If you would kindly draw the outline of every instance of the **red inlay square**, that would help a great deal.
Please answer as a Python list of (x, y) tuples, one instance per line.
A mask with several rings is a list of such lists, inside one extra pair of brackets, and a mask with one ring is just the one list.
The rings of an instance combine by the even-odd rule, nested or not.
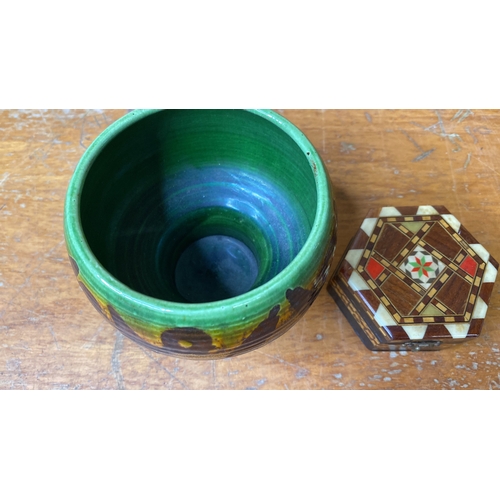
[(461, 262), (460, 268), (469, 274), (469, 275), (474, 276), (476, 272), (478, 264), (477, 263), (471, 256), (467, 256), (462, 263)]
[(379, 262), (372, 258), (370, 258), (370, 259), (365, 267), (365, 268), (367, 272), (374, 280), (377, 279), (384, 269), (384, 265), (383, 267)]

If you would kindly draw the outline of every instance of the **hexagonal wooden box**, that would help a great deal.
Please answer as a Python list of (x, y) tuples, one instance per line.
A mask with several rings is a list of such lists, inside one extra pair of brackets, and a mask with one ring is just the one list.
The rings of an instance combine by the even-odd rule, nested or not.
[(420, 206), (416, 207), (384, 207), (379, 211), (371, 210), (346, 250), (328, 286), (328, 290), (364, 344), (371, 350), (435, 350), (449, 344), (465, 341), (480, 334), (487, 311), (499, 264), (444, 206)]

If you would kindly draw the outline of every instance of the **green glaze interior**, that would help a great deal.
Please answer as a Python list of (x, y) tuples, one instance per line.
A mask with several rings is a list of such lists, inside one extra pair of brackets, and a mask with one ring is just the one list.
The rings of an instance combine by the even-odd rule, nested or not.
[(178, 303), (206, 303), (239, 296), (257, 288), (272, 280), (290, 264), (304, 246), (315, 223), (318, 207), (317, 186), (309, 155), (290, 134), (263, 114), (237, 110), (165, 110), (157, 112), (147, 112), (138, 120), (133, 120), (106, 141), (86, 172), (81, 191), (79, 210), (82, 231), (87, 244), (100, 265), (118, 281), (134, 291), (152, 298)]

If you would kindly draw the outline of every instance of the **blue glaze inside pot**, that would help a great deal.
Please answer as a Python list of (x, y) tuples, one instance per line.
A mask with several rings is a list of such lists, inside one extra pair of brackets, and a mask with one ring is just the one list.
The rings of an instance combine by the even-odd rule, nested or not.
[(246, 245), (237, 239), (227, 236), (213, 235), (204, 237), (194, 242), (186, 248), (178, 259), (175, 270), (175, 281), (178, 291), (188, 302), (199, 303), (220, 300), (242, 294), (251, 289), (255, 282), (258, 274), (258, 264), (254, 255)]
[(152, 115), (124, 131), (106, 146), (89, 172), (83, 189), (81, 203), (81, 220), (87, 240), (96, 257), (109, 272), (129, 287), (146, 295), (178, 302), (209, 302), (239, 295), (263, 284), (275, 276), (291, 262), (307, 239), (315, 216), (316, 197), (314, 177), (309, 163), (298, 147), (286, 134), (263, 118), (243, 111), (221, 110), (192, 110), (188, 111), (166, 111)]

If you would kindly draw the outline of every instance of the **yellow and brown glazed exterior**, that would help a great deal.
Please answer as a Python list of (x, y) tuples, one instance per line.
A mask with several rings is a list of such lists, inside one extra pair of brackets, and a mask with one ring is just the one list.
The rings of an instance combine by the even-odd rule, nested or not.
[(323, 253), (320, 266), (314, 276), (301, 286), (287, 289), (282, 302), (270, 306), (267, 316), (262, 316), (240, 325), (229, 325), (211, 329), (203, 329), (187, 326), (177, 327), (168, 323), (169, 314), (165, 315), (165, 323), (159, 327), (124, 312), (118, 312), (109, 299), (105, 299), (92, 290), (88, 280), (81, 275), (78, 264), (70, 255), (69, 260), (81, 288), (94, 308), (125, 336), (143, 346), (158, 352), (184, 358), (202, 358), (215, 359), (235, 356), (258, 348), (278, 338), (294, 325), (307, 311), (314, 301), (324, 284), (329, 272), (336, 244), (336, 223), (333, 217), (330, 237), (330, 243)]

